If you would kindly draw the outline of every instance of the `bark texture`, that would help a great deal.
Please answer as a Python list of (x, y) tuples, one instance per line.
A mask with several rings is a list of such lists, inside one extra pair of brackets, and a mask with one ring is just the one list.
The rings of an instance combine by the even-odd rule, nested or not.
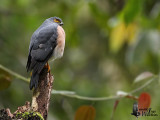
[(47, 120), (49, 106), (51, 93), (52, 89), (53, 81), (53, 76), (49, 73), (47, 68), (44, 68), (41, 73), (40, 76), (38, 86), (36, 90), (35, 88), (33, 92), (32, 103), (32, 107), (33, 111), (39, 112), (43, 117), (46, 120)]
[(43, 68), (42, 73), (41, 71), (38, 83), (38, 87), (37, 88), (33, 90), (32, 103), (32, 105), (29, 104), (31, 103), (27, 101), (24, 106), (18, 107), (16, 111), (12, 114), (8, 108), (6, 109), (1, 109), (0, 112), (0, 120), (15, 120), (19, 119), (28, 120), (47, 120), (49, 106), (51, 93), (52, 89), (53, 81), (53, 77), (50, 73), (50, 70), (48, 73), (48, 68)]

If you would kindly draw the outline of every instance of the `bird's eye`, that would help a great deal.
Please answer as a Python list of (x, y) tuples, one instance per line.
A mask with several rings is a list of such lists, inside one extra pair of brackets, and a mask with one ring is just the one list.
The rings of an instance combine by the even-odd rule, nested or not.
[(54, 19), (54, 22), (59, 23), (61, 22), (57, 19)]

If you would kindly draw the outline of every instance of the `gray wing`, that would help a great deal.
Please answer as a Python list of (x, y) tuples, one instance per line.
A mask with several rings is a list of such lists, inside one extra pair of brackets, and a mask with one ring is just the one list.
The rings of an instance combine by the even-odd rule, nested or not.
[(49, 25), (51, 26), (44, 27), (38, 31), (35, 32), (32, 36), (30, 46), (28, 60), (27, 64), (26, 68), (27, 66), (27, 71), (28, 71), (32, 70), (36, 63), (34, 62), (45, 62), (46, 60), (46, 63), (51, 56), (53, 51), (57, 44), (56, 42), (57, 36), (57, 27), (54, 25)]
[(27, 64), (26, 67), (28, 72), (29, 71), (33, 70), (30, 85), (30, 89), (31, 89), (37, 85), (38, 85), (39, 74), (42, 70), (44, 66), (50, 58), (52, 56), (55, 46), (56, 48), (57, 42), (57, 26), (55, 26), (54, 24), (41, 28), (40, 30), (36, 31), (35, 32), (32, 36), (30, 45), (29, 50), (29, 52)]

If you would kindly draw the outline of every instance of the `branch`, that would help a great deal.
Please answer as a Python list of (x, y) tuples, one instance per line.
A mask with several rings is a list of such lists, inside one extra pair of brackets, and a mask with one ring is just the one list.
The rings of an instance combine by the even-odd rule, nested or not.
[[(106, 97), (88, 97), (77, 95), (75, 92), (71, 91), (66, 91), (56, 90), (52, 90), (52, 94), (55, 94), (64, 96), (72, 98), (80, 99), (81, 100), (96, 101), (100, 101), (113, 100), (126, 97), (134, 99), (136, 99), (136, 97), (131, 95), (141, 90), (146, 87), (150, 84), (159, 77), (155, 75), (152, 79), (148, 81), (138, 88), (135, 89), (131, 91), (124, 95), (118, 95)], [(0, 68), (9, 73), (15, 77), (20, 78), (18, 79), (22, 80), (26, 82), (29, 82), (29, 79), (26, 78), (21, 75), (16, 73), (11, 70), (9, 70), (9, 69), (5, 67), (0, 64)]]
[(72, 98), (80, 99), (81, 100), (96, 101), (100, 101), (113, 100), (122, 98), (126, 97), (132, 99), (138, 99), (137, 97), (132, 95), (133, 94), (141, 90), (149, 85), (155, 80), (157, 79), (157, 76), (155, 76), (155, 77), (148, 81), (144, 84), (138, 88), (135, 89), (130, 92), (126, 93), (125, 91), (125, 94), (119, 94), (114, 96), (104, 97), (88, 97), (77, 95), (75, 92), (71, 91), (62, 91), (52, 90), (52, 94), (55, 94), (64, 96)]
[(9, 69), (0, 64), (0, 69), (1, 69), (7, 72), (13, 76), (19, 79), (29, 83), (30, 79), (31, 78), (27, 78), (17, 73), (16, 73)]
[(78, 99), (83, 100), (95, 101), (99, 101), (110, 100), (119, 98), (119, 96), (115, 96), (105, 97), (87, 97), (78, 95), (74, 92), (70, 91), (62, 91), (52, 90), (52, 94), (56, 94), (64, 96)]
[(156, 77), (158, 76), (153, 77), (151, 80), (148, 81), (138, 88), (133, 90), (130, 92), (128, 93), (132, 94), (137, 92), (148, 86), (150, 84), (155, 80), (156, 80)]

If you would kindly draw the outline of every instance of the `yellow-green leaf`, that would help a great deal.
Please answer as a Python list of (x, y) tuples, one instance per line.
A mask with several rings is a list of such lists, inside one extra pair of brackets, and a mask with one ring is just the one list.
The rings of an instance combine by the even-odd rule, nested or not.
[(135, 39), (134, 39), (136, 35), (136, 33), (138, 29), (137, 25), (135, 23), (131, 23), (127, 25), (123, 22), (121, 22), (118, 24), (112, 29), (110, 39), (110, 50), (115, 53), (119, 51), (123, 46), (125, 43), (131, 44), (133, 43)]
[(137, 33), (138, 28), (136, 24), (134, 23), (132, 23), (128, 25), (126, 29), (127, 36), (126, 37), (128, 43), (131, 44), (135, 41), (136, 31)]
[(89, 106), (86, 105), (79, 107), (77, 111), (76, 110), (75, 119), (73, 120), (95, 120), (95, 116), (96, 112), (95, 108), (93, 106)]
[(110, 48), (112, 52), (117, 52), (122, 46), (125, 42), (126, 30), (125, 24), (123, 23), (118, 24), (116, 27), (113, 28), (111, 33), (110, 40)]

